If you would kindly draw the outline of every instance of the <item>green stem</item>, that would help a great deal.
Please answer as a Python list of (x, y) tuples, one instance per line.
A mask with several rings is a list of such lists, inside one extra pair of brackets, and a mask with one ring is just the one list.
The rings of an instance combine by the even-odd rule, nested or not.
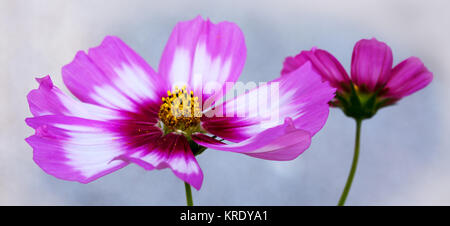
[(338, 206), (344, 206), (347, 197), (351, 187), (356, 170), (357, 166), (360, 148), (360, 137), (362, 120), (360, 119), (356, 119), (356, 136), (355, 141), (354, 154), (351, 169), (345, 186), (338, 203)]
[(191, 190), (191, 186), (187, 183), (185, 181), (184, 185), (185, 183), (186, 198), (187, 202), (187, 206), (193, 206), (192, 194)]

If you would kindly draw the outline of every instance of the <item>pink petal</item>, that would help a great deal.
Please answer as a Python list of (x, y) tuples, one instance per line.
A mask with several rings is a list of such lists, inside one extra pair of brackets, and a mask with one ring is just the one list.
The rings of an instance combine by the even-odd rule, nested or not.
[[(154, 116), (147, 111), (134, 113), (118, 111), (77, 101), (61, 92), (52, 82), (49, 76), (37, 79), (40, 84), (38, 89), (32, 90), (27, 96), (31, 112), (36, 117), (25, 119), (27, 123), (35, 129), (36, 134), (26, 139), (34, 149), (34, 158), (37, 164), (45, 171), (61, 179), (72, 180), (87, 183), (122, 167), (126, 164), (121, 161), (114, 161), (118, 156), (135, 152), (145, 144), (153, 143), (162, 136), (161, 130), (155, 127), (156, 121)], [(94, 167), (88, 159), (96, 160)]]
[[(198, 16), (192, 20), (178, 23), (175, 27), (169, 39), (162, 56), (159, 67), (159, 72), (162, 76), (167, 77), (171, 85), (188, 85), (191, 90), (192, 88), (197, 96), (203, 93), (203, 101), (212, 95), (206, 93), (208, 88), (216, 88), (216, 92), (223, 88), (225, 82), (233, 82), (237, 80), (243, 68), (246, 57), (246, 48), (243, 34), (239, 27), (233, 23), (227, 22), (222, 22), (215, 24)], [(204, 92), (202, 92), (202, 88), (206, 88)]]
[(407, 96), (423, 88), (429, 84), (433, 80), (433, 75), (425, 66), (419, 58), (415, 57), (411, 57), (396, 65), (392, 71), (391, 77), (386, 86), (387, 90), (386, 97), (390, 97), (395, 99), (399, 99), (403, 97)]
[[(328, 102), (334, 97), (335, 89), (331, 87), (327, 82), (323, 82), (321, 78), (308, 62), (298, 69), (275, 80), (259, 87), (224, 103), (205, 113), (206, 117), (202, 117), (202, 127), (212, 134), (234, 142), (239, 142), (254, 136), (268, 128), (277, 126), (283, 124), (284, 117), (291, 117), (296, 128), (307, 131), (312, 135), (318, 132), (324, 125), (328, 116), (329, 108)], [(279, 91), (278, 95), (271, 95), (271, 88), (278, 87)], [(217, 112), (223, 112), (223, 117), (217, 115)], [(267, 92), (267, 96), (262, 95)]]
[(317, 70), (324, 80), (329, 81), (332, 86), (339, 89), (342, 87), (342, 84), (349, 84), (350, 80), (345, 70), (338, 60), (331, 54), (324, 50), (314, 48), (309, 51), (303, 51), (295, 57), (287, 57), (283, 64), (283, 69), (281, 73), (282, 75), (287, 74), (294, 71), (305, 63), (310, 61)]
[(286, 118), (284, 124), (263, 131), (255, 136), (252, 137), (239, 143), (227, 144), (217, 141), (205, 135), (198, 133), (199, 134), (194, 134), (193, 139), (196, 143), (212, 149), (242, 153), (246, 154), (250, 156), (265, 159), (282, 161), (295, 159), (297, 157), (302, 153), (310, 146), (311, 136), (309, 132), (300, 129), (296, 129), (291, 118)]
[(109, 130), (110, 124), (103, 122), (59, 115), (48, 115), (25, 119), (27, 124), (36, 130), (35, 135), (29, 137), (25, 140), (33, 147), (33, 159), (44, 171), (60, 179), (88, 183), (100, 177), (115, 171), (127, 165), (129, 163), (119, 160), (115, 160), (116, 157), (124, 154), (125, 152), (120, 143), (114, 142), (116, 135)]
[[(282, 75), (288, 74), (296, 70), (304, 64), (309, 61), (308, 57), (306, 54), (307, 51), (302, 51), (302, 52), (294, 57), (288, 56), (290, 57), (286, 57), (284, 62), (283, 63), (283, 67), (281, 72), (281, 76)], [(314, 49), (310, 50), (313, 51), (313, 50)]]
[(162, 95), (164, 95), (168, 86), (143, 59), (117, 37), (108, 36), (103, 41), (100, 46), (90, 49), (88, 54), (82, 51), (79, 51), (72, 62), (62, 68), (62, 73), (65, 84), (76, 97), (85, 102), (95, 104), (113, 109), (125, 110), (131, 112), (136, 111), (137, 108), (150, 102), (159, 102)]
[(65, 94), (53, 84), (51, 79), (48, 75), (44, 77), (35, 79), (39, 82), (39, 88), (31, 91), (27, 96), (28, 101), (31, 113), (35, 116), (50, 115), (60, 115), (73, 116), (91, 119), (107, 120), (108, 119), (116, 119), (120, 117), (118, 112), (113, 110), (89, 104), (82, 103), (73, 99)]
[(182, 135), (171, 133), (169, 133), (159, 139), (153, 144), (146, 145), (140, 150), (130, 155), (121, 156), (120, 158), (133, 162), (143, 167), (148, 170), (157, 169), (164, 169), (168, 167), (171, 168), (175, 175), (184, 181), (188, 183), (198, 190), (201, 188), (203, 177), (202, 171), (198, 163), (189, 146), (187, 139)]
[(353, 51), (351, 67), (351, 71), (352, 81), (359, 86), (363, 86), (370, 91), (374, 91), (379, 88), (385, 85), (389, 78), (392, 67), (393, 59), (392, 52), (389, 46), (383, 42), (379, 42), (374, 38), (370, 40), (364, 38), (356, 43)]

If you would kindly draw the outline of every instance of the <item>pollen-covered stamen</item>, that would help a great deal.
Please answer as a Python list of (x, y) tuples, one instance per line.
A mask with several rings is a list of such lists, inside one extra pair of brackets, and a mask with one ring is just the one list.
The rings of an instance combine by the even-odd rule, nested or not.
[(188, 93), (185, 86), (181, 89), (175, 88), (174, 92), (167, 91), (168, 96), (162, 98), (163, 103), (160, 108), (159, 115), (158, 113), (160, 119), (163, 123), (166, 128), (173, 131), (179, 131), (177, 130), (186, 131), (199, 126), (201, 114), (202, 115), (198, 100), (198, 97), (195, 97), (193, 92)]

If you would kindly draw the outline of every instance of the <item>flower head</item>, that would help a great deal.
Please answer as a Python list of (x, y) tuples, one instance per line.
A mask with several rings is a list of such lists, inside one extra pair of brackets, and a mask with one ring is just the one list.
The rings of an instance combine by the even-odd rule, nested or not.
[(371, 117), (376, 113), (378, 109), (395, 103), (402, 98), (411, 94), (427, 86), (432, 80), (432, 74), (417, 57), (411, 57), (403, 61), (393, 68), (393, 58), (391, 49), (388, 45), (373, 38), (374, 39), (363, 39), (357, 42), (354, 48), (351, 63), (351, 80), (343, 67), (336, 58), (325, 50), (314, 48), (309, 51), (303, 51), (295, 57), (289, 57), (285, 60), (282, 74), (289, 73), (304, 64), (304, 62), (311, 61), (315, 69), (319, 72), (323, 79), (329, 82), (334, 87), (338, 89), (335, 100), (331, 102), (333, 106), (341, 107), (348, 116), (362, 119)]
[[(137, 164), (148, 170), (170, 168), (176, 176), (198, 189), (202, 186), (203, 174), (195, 157), (200, 147), (242, 153), (254, 157), (273, 160), (287, 160), (294, 159), (309, 147), (313, 135), (323, 127), (328, 115), (328, 102), (333, 98), (335, 89), (324, 83), (308, 63), (287, 75), (226, 101), (219, 101), (228, 88), (226, 84), (237, 80), (243, 68), (246, 56), (246, 50), (243, 33), (235, 24), (227, 22), (215, 24), (198, 17), (193, 20), (177, 23), (163, 52), (157, 73), (152, 69), (142, 58), (117, 37), (106, 37), (100, 46), (92, 48), (86, 53), (79, 51), (72, 62), (62, 68), (62, 74), (65, 85), (80, 101), (73, 99), (54, 86), (49, 76), (38, 79), (40, 86), (28, 94), (28, 101), (33, 117), (26, 119), (27, 124), (36, 130), (35, 134), (25, 139), (33, 148), (34, 160), (44, 171), (61, 179), (87, 183), (132, 163)], [(271, 99), (280, 105), (263, 105), (252, 95), (274, 84), (278, 85), (280, 98)], [(248, 108), (242, 108), (241, 100), (248, 100), (267, 114), (251, 114)], [(215, 93), (205, 91), (211, 83), (217, 88)], [(271, 120), (276, 112), (283, 116), (278, 120)], [(227, 112), (224, 116), (214, 112)], [(243, 109), (244, 115), (238, 115)]]

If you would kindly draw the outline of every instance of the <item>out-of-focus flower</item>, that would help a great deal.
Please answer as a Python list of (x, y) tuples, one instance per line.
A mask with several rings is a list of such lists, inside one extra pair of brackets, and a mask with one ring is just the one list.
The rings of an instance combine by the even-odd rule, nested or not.
[(329, 81), (332, 86), (338, 89), (335, 100), (331, 104), (341, 108), (350, 117), (363, 119), (372, 117), (376, 113), (378, 109), (395, 103), (402, 98), (411, 94), (427, 86), (432, 80), (432, 74), (417, 57), (411, 57), (403, 61), (393, 68), (393, 58), (391, 49), (388, 45), (373, 38), (374, 39), (363, 39), (357, 42), (353, 51), (351, 67), (351, 80), (343, 67), (336, 58), (325, 50), (314, 48), (309, 51), (303, 51), (295, 57), (289, 57), (285, 60), (282, 74), (289, 73), (304, 64), (304, 62), (311, 61), (315, 68), (320, 74), (324, 80)]
[[(81, 102), (74, 100), (54, 86), (49, 76), (38, 79), (39, 87), (28, 94), (29, 107), (34, 117), (25, 120), (37, 132), (25, 140), (33, 147), (35, 162), (46, 172), (61, 179), (87, 183), (132, 163), (137, 164), (148, 170), (170, 168), (176, 176), (198, 189), (202, 186), (203, 175), (195, 156), (207, 148), (241, 153), (258, 158), (273, 160), (292, 160), (308, 148), (312, 137), (324, 124), (328, 116), (328, 103), (334, 96), (335, 89), (324, 83), (309, 63), (280, 78), (227, 101), (218, 101), (222, 96), (203, 92), (208, 84), (219, 84), (220, 93), (227, 91), (225, 83), (237, 81), (245, 63), (246, 51), (243, 33), (235, 24), (227, 22), (215, 24), (198, 17), (192, 20), (178, 23), (174, 29), (163, 52), (157, 73), (152, 69), (142, 58), (117, 37), (106, 37), (100, 46), (90, 49), (87, 53), (80, 51), (71, 63), (63, 67), (62, 72), (64, 83)], [(272, 98), (279, 105), (261, 105), (253, 94), (273, 84), (278, 84), (280, 98)], [(250, 103), (257, 105), (258, 111), (267, 114), (251, 114), (241, 103)], [(203, 108), (211, 100), (217, 104), (213, 107)], [(270, 120), (276, 112), (282, 117), (278, 120)], [(225, 115), (215, 115), (221, 109)], [(238, 115), (243, 110), (245, 115)]]
[(288, 74), (308, 62), (312, 62), (315, 70), (317, 70), (324, 80), (329, 82), (333, 87), (337, 88), (336, 97), (330, 104), (337, 107), (341, 108), (346, 115), (355, 119), (356, 123), (355, 149), (351, 169), (345, 186), (339, 200), (338, 205), (344, 205), (352, 184), (353, 179), (356, 171), (359, 154), (361, 129), (362, 121), (372, 117), (380, 108), (391, 105), (395, 103), (402, 98), (411, 94), (427, 86), (432, 81), (433, 75), (417, 57), (411, 57), (403, 61), (393, 68), (393, 58), (391, 49), (388, 45), (373, 38), (372, 40), (363, 39), (357, 42), (353, 51), (351, 67), (351, 80), (345, 70), (336, 58), (325, 50), (314, 48), (309, 51), (303, 51), (295, 57), (290, 57), (286, 58), (282, 71), (282, 75)]

